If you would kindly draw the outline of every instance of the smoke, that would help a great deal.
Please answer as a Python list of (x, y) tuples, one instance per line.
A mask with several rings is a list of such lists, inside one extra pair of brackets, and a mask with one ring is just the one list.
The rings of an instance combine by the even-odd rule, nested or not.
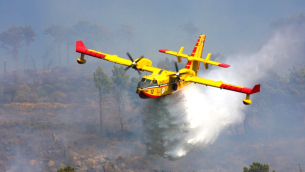
[[(240, 123), (244, 120), (245, 115), (247, 112), (247, 107), (241, 102), (245, 95), (234, 92), (204, 86), (197, 84), (192, 84), (172, 95), (161, 98), (148, 101), (143, 111), (144, 140), (149, 154), (158, 154), (166, 158), (172, 159), (176, 159), (186, 155), (190, 150), (199, 147), (203, 147), (214, 143), (219, 135), (229, 126)], [(304, 64), (303, 55), (303, 49), (305, 44), (304, 23), (305, 16), (301, 14), (296, 22), (292, 22), (290, 17), (289, 22), (285, 22), (275, 27), (270, 37), (258, 52), (252, 54), (244, 55), (239, 54), (227, 57), (225, 63), (230, 64), (231, 68), (225, 69), (216, 67), (211, 69), (208, 73), (200, 72), (199, 77), (216, 80), (221, 80), (228, 83), (252, 88), (256, 84), (265, 79), (268, 79), (268, 74), (272, 71), (285, 73), (293, 64)], [(263, 89), (262, 92), (251, 96), (254, 104), (256, 103), (256, 98), (263, 94)]]

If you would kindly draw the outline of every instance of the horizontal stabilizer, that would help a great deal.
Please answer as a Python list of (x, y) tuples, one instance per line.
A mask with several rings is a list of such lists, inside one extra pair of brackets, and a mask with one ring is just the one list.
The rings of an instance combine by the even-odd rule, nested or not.
[(226, 64), (219, 64), (218, 66), (226, 68), (230, 67), (230, 65)]
[(208, 69), (208, 64), (209, 64), (221, 67), (226, 68), (230, 67), (230, 65), (222, 63), (209, 60), (211, 55), (211, 54), (210, 52), (204, 60), (203, 58), (203, 62), (205, 66), (205, 69)]
[(179, 52), (172, 51), (165, 49), (161, 49), (158, 51), (166, 54), (168, 54), (173, 55), (177, 57), (179, 63), (181, 63), (182, 59), (181, 61), (181, 57), (184, 58), (188, 59), (190, 56), (186, 54), (183, 54), (184, 47), (181, 47), (179, 51)]
[(181, 61), (181, 57), (184, 58), (185, 58), (189, 61), (198, 61), (204, 63), (205, 68), (208, 69), (208, 64), (217, 66), (221, 67), (226, 68), (230, 67), (230, 65), (222, 63), (209, 60), (211, 55), (211, 53), (209, 53), (205, 59), (200, 58), (187, 55), (188, 54), (184, 54), (182, 53), (184, 48), (185, 47), (181, 47), (180, 51), (178, 52), (168, 50), (164, 49), (160, 49), (159, 52), (160, 52), (176, 56), (177, 57), (179, 64)]

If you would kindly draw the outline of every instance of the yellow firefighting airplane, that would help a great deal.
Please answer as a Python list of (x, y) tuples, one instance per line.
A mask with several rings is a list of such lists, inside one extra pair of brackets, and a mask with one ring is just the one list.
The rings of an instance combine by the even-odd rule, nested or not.
[(207, 70), (210, 65), (208, 64), (226, 68), (230, 66), (230, 65), (225, 64), (213, 61), (210, 60), (211, 53), (209, 53), (205, 59), (201, 58), (206, 36), (204, 35), (200, 35), (191, 55), (183, 54), (184, 47), (180, 48), (179, 52), (176, 52), (164, 49), (158, 50), (160, 52), (176, 56), (180, 64), (181, 62), (181, 58), (186, 58), (188, 61), (186, 67), (182, 69), (178, 70), (177, 63), (175, 63), (176, 71), (171, 71), (162, 69), (152, 66), (152, 62), (148, 59), (143, 57), (143, 56), (135, 60), (134, 61), (128, 52), (127, 54), (130, 60), (118, 57), (117, 55), (112, 55), (86, 48), (82, 41), (76, 41), (76, 52), (81, 53), (81, 57), (77, 59), (78, 64), (83, 64), (87, 62), (84, 58), (85, 54), (98, 58), (112, 62), (127, 66), (125, 70), (132, 68), (136, 70), (140, 73), (140, 71), (147, 71), (153, 73), (147, 76), (143, 76), (137, 87), (137, 92), (141, 98), (156, 98), (168, 95), (192, 83), (198, 83), (203, 85), (210, 86), (233, 91), (244, 93), (246, 94), (246, 99), (242, 100), (245, 105), (253, 104), (250, 99), (250, 95), (255, 93), (260, 92), (260, 84), (255, 85), (252, 89), (240, 86), (223, 83), (223, 81), (216, 81), (198, 77), (197, 76), (200, 65), (202, 62)]

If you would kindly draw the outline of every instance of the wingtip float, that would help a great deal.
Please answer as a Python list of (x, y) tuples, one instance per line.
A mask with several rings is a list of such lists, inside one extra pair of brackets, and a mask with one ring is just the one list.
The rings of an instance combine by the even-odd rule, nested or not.
[(242, 93), (246, 94), (246, 99), (242, 100), (245, 105), (253, 104), (250, 99), (250, 95), (256, 93), (260, 92), (260, 84), (255, 85), (252, 89), (240, 86), (223, 83), (223, 81), (216, 81), (203, 78), (197, 77), (198, 71), (199, 71), (200, 63), (204, 63), (205, 69), (208, 69), (210, 64), (211, 65), (227, 68), (231, 66), (230, 65), (210, 60), (211, 53), (209, 53), (205, 59), (201, 58), (205, 42), (205, 35), (200, 35), (193, 50), (191, 55), (183, 54), (184, 47), (181, 47), (179, 51), (177, 52), (165, 49), (160, 49), (159, 52), (176, 56), (179, 63), (183, 60), (181, 59), (184, 58), (188, 61), (185, 68), (179, 70), (175, 62), (176, 71), (165, 70), (152, 66), (152, 62), (148, 59), (143, 57), (133, 60), (129, 53), (126, 53), (130, 60), (119, 57), (116, 55), (112, 55), (97, 51), (89, 49), (87, 49), (82, 41), (76, 41), (76, 52), (81, 53), (81, 57), (76, 60), (80, 64), (85, 64), (86, 60), (84, 59), (85, 55), (92, 56), (101, 59), (127, 66), (125, 70), (132, 68), (136, 70), (141, 75), (140, 71), (144, 71), (151, 72), (152, 75), (143, 76), (141, 80), (138, 84), (136, 92), (140, 97), (144, 99), (149, 98), (156, 98), (172, 94), (174, 92), (192, 83), (196, 83), (208, 86), (210, 86)]

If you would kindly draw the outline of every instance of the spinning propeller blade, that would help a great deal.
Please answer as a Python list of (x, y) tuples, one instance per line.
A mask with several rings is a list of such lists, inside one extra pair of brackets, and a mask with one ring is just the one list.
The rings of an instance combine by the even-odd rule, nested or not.
[(175, 62), (175, 65), (176, 73), (171, 75), (175, 75), (178, 82), (180, 79), (180, 75), (184, 73), (180, 73), (178, 67), (177, 62)]
[(175, 67), (177, 73), (179, 71), (178, 68), (177, 62), (175, 62)]
[(142, 56), (134, 62), (136, 62), (136, 63), (142, 59), (143, 58), (145, 57), (143, 56)]
[(138, 63), (142, 58), (143, 60), (144, 56), (142, 56), (138, 59), (135, 61), (133, 59), (131, 55), (127, 52), (128, 53), (126, 53), (129, 58), (132, 62), (132, 64), (131, 65), (126, 67), (124, 70), (126, 71), (130, 68), (132, 68), (136, 70), (137, 70), (138, 74), (141, 75), (141, 73), (139, 69), (138, 70), (136, 63), (137, 65), (137, 61)]
[(127, 66), (124, 70), (126, 71), (132, 66)]
[(127, 52), (127, 55), (132, 62), (134, 62), (134, 61), (130, 54)]

